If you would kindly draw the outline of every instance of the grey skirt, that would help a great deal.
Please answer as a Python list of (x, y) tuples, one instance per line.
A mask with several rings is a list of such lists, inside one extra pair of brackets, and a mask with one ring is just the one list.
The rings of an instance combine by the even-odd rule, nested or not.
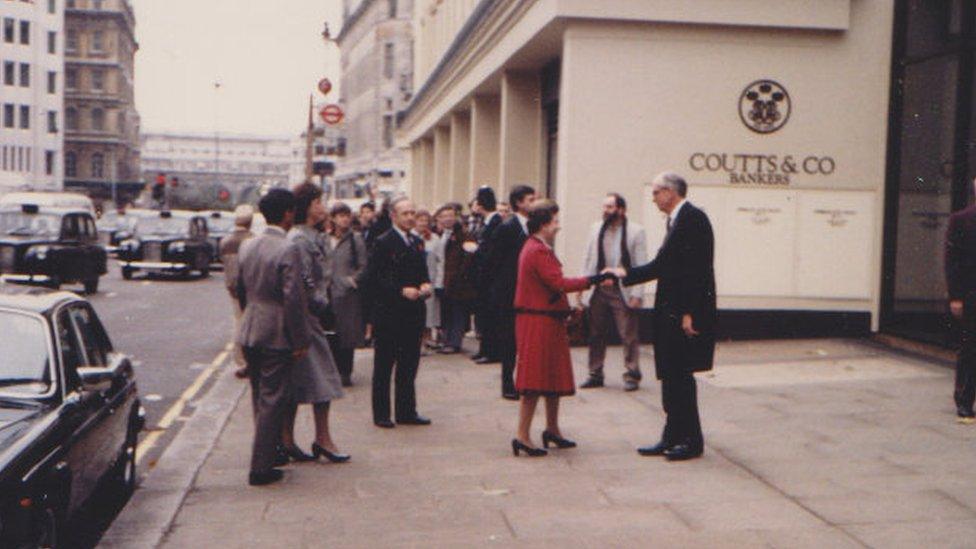
[(315, 318), (309, 317), (311, 341), (308, 354), (292, 368), (292, 397), (294, 402), (301, 403), (322, 403), (343, 397), (343, 393), (340, 376), (330, 349), (326, 333)]

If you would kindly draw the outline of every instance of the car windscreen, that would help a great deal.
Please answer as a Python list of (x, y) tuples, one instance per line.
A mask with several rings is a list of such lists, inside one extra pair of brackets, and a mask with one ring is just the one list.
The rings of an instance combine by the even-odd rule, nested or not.
[(163, 217), (150, 218), (146, 217), (139, 220), (137, 226), (137, 231), (140, 235), (149, 236), (187, 236), (189, 233), (189, 224), (186, 219), (172, 218), (161, 218)]
[(0, 310), (0, 349), (4, 349), (0, 356), (0, 395), (9, 395), (30, 397), (47, 394), (51, 386), (50, 369), (50, 354), (45, 323), (39, 318), (22, 313)]
[(0, 234), (19, 236), (56, 236), (60, 234), (61, 226), (61, 217), (53, 214), (32, 214), (20, 212), (0, 212)]

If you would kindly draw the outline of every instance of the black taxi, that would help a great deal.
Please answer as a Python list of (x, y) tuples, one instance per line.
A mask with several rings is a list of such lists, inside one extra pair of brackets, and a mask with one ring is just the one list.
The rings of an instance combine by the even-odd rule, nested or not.
[(211, 259), (213, 254), (212, 246), (208, 240), (208, 227), (206, 218), (198, 213), (186, 211), (158, 211), (148, 215), (138, 217), (133, 236), (119, 243), (118, 258), (121, 264), (121, 274), (126, 280), (131, 279), (134, 273), (141, 271), (189, 275), (195, 271), (202, 277), (209, 276)]
[(100, 277), (107, 272), (107, 255), (105, 249), (99, 244), (97, 228), (93, 217), (89, 212), (71, 208), (48, 207), (27, 204), (0, 210), (0, 280), (42, 284), (55, 289), (66, 283), (81, 283), (86, 293), (92, 294), (98, 291)]
[(108, 488), (125, 498), (136, 486), (136, 448), (138, 435), (145, 422), (130, 358), (116, 351), (90, 303), (74, 294), (0, 283), (0, 349), (4, 349), (0, 367), (0, 547), (61, 547), (70, 545), (65, 526), (100, 488)]

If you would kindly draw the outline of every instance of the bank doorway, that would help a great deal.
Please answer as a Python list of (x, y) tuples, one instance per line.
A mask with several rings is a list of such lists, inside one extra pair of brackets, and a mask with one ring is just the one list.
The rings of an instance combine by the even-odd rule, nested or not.
[(976, 5), (968, 0), (898, 0), (896, 4), (886, 192), (884, 264), (881, 327), (884, 332), (940, 345), (950, 345), (952, 338), (946, 304), (943, 253), (945, 231), (950, 213), (966, 206), (972, 199), (972, 181), (976, 173), (976, 148), (974, 110), (974, 52), (976, 48)]

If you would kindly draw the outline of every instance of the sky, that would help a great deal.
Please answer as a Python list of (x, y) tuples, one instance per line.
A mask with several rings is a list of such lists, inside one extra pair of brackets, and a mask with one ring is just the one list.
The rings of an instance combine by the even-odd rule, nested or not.
[[(338, 84), (339, 60), (337, 46), (325, 43), (321, 35), (324, 23), (328, 21), (333, 37), (337, 36), (341, 21), (342, 0), (131, 0), (137, 18), (136, 35), (140, 48), (136, 55), (136, 101), (144, 132), (177, 132), (239, 134), (270, 136), (298, 136), (307, 125), (308, 94), (315, 92), (317, 101), (339, 98), (337, 88), (324, 98), (316, 90), (316, 85), (323, 76)], [(221, 84), (218, 92), (214, 85), (218, 80)]]

